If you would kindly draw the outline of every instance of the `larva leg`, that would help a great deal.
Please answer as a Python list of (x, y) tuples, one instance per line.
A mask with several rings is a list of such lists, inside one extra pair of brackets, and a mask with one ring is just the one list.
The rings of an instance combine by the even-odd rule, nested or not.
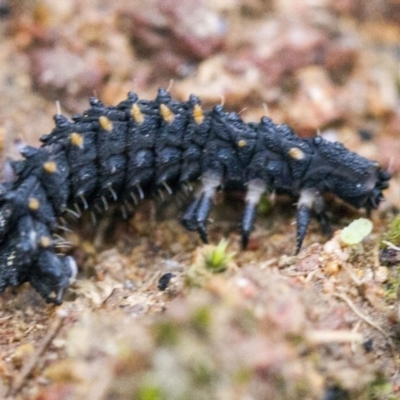
[(200, 195), (193, 201), (183, 215), (181, 219), (182, 224), (187, 230), (192, 231), (196, 230), (197, 228), (195, 217), (197, 209), (201, 199)]
[(182, 219), (182, 222), (185, 227), (190, 230), (197, 230), (203, 242), (207, 243), (208, 241), (206, 223), (211, 207), (212, 200), (217, 190), (221, 183), (221, 178), (213, 174), (206, 173), (202, 178), (202, 187), (200, 196), (189, 206)]
[(211, 207), (212, 197), (214, 196), (208, 194), (204, 192), (201, 197), (198, 207), (196, 211), (196, 220), (197, 230), (201, 238), (204, 243), (208, 243), (208, 237), (206, 225), (207, 220)]
[(297, 211), (296, 215), (297, 229), (296, 250), (296, 254), (298, 254), (300, 250), (307, 232), (308, 225), (310, 224), (311, 214), (313, 210), (320, 216), (319, 219), (323, 230), (325, 229), (329, 229), (329, 224), (327, 220), (327, 217), (324, 211), (324, 203), (321, 194), (315, 189), (309, 188), (301, 190), (299, 200), (297, 204)]
[(248, 244), (250, 234), (252, 230), (256, 214), (256, 209), (257, 205), (260, 200), (262, 194), (265, 192), (266, 188), (265, 183), (260, 180), (253, 180), (248, 183), (246, 198), (246, 203), (242, 219), (241, 228), (241, 236), (242, 246), (245, 250)]
[(319, 192), (317, 192), (314, 200), (313, 209), (316, 215), (316, 217), (321, 227), (323, 234), (327, 236), (331, 236), (332, 234), (332, 230), (329, 218), (325, 211), (325, 204), (324, 200), (322, 196)]
[(301, 248), (304, 238), (306, 234), (310, 219), (311, 210), (306, 205), (302, 205), (297, 208), (296, 218), (297, 226), (297, 232), (296, 247), (295, 254), (297, 255), (299, 252)]

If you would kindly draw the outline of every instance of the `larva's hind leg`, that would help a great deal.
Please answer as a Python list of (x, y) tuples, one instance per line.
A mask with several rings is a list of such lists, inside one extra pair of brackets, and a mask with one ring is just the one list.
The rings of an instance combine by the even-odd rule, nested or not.
[(320, 214), (319, 215), (318, 213), (316, 217), (321, 227), (321, 228), (323, 235), (330, 237), (331, 237), (333, 233), (330, 221), (328, 216), (325, 212)]

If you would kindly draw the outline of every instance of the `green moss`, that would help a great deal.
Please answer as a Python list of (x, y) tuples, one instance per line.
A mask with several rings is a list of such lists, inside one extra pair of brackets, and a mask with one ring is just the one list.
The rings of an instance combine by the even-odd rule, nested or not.
[(396, 217), (389, 225), (387, 230), (385, 234), (383, 235), (382, 240), (387, 241), (391, 243), (396, 246), (400, 246), (400, 214), (396, 216)]
[(210, 310), (208, 306), (202, 306), (197, 308), (196, 308), (193, 313), (191, 318), (193, 325), (194, 323), (195, 328), (199, 329), (203, 331), (207, 330), (210, 326), (211, 322), (211, 314)]
[(393, 394), (393, 388), (391, 383), (386, 380), (383, 376), (379, 376), (370, 384), (366, 391), (366, 395), (368, 400), (383, 400), (381, 399), (390, 400), (395, 400), (399, 398)]
[(305, 379), (297, 379), (294, 383), (294, 388), (291, 390), (293, 391), (291, 397), (294, 395), (298, 398), (306, 398), (309, 393), (310, 383)]
[(185, 275), (186, 281), (187, 284), (192, 287), (202, 287), (211, 279), (213, 274), (224, 272), (227, 268), (235, 253), (228, 253), (227, 251), (228, 241), (222, 239), (217, 246), (211, 245), (205, 245), (202, 250), (198, 254), (193, 264), (188, 269)]
[(164, 395), (163, 397), (162, 392), (159, 387), (150, 385), (144, 385), (139, 388), (136, 396), (134, 396), (134, 399), (141, 400), (164, 400)]
[(269, 213), (273, 207), (269, 195), (265, 195), (265, 193), (261, 198), (259, 204), (258, 202), (257, 211), (257, 215), (265, 215)]
[(174, 346), (178, 341), (179, 331), (179, 327), (174, 323), (169, 321), (165, 321), (157, 324), (154, 326), (154, 330), (155, 336), (157, 343), (161, 345)]
[(389, 280), (385, 283), (384, 287), (385, 293), (385, 298), (390, 301), (394, 301), (397, 300), (398, 296), (398, 292), (400, 284), (400, 266), (395, 267), (391, 269)]
[(207, 386), (213, 383), (217, 380), (217, 373), (210, 362), (203, 362), (195, 361), (191, 369), (193, 382), (195, 385), (202, 386)]
[(233, 378), (236, 383), (240, 385), (247, 384), (250, 380), (252, 377), (252, 373), (250, 369), (248, 368), (243, 368), (245, 367), (238, 369), (235, 373)]
[(189, 267), (185, 275), (185, 281), (188, 286), (193, 287), (197, 287), (197, 288), (201, 287), (209, 280), (211, 273), (209, 272), (204, 268), (202, 268), (195, 264)]
[(222, 239), (217, 246), (212, 248), (205, 252), (204, 256), (205, 258), (205, 265), (208, 270), (214, 273), (217, 273), (225, 271), (228, 263), (233, 259), (234, 253), (229, 253), (225, 250), (227, 250), (228, 242), (224, 239)]

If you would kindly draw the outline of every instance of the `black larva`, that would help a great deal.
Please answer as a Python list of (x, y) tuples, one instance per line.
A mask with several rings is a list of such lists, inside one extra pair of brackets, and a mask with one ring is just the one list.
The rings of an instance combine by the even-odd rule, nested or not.
[(206, 222), (216, 190), (246, 190), (245, 207), (242, 222), (242, 245), (246, 247), (253, 225), (257, 203), (264, 192), (278, 191), (299, 197), (297, 205), (297, 252), (301, 246), (313, 211), (325, 231), (329, 229), (322, 196), (323, 192), (331, 192), (355, 207), (370, 210), (377, 207), (383, 197), (381, 191), (388, 186), (390, 175), (377, 164), (349, 151), (339, 143), (331, 143), (320, 137), (301, 139), (286, 125), (277, 125), (264, 116), (259, 123), (244, 123), (236, 113), (227, 113), (220, 104), (209, 111), (203, 111), (199, 99), (193, 95), (184, 103), (172, 100), (168, 91), (160, 88), (154, 101), (140, 100), (131, 92), (127, 99), (114, 107), (107, 107), (93, 97), (88, 110), (70, 121), (61, 115), (54, 116), (55, 127), (51, 133), (41, 138), (43, 145), (39, 148), (25, 147), (22, 151), (24, 160), (11, 162), (16, 177), (14, 181), (0, 184), (0, 293), (7, 287), (28, 281), (47, 301), (59, 304), (76, 268), (73, 258), (55, 254), (57, 220), (65, 213), (80, 214), (81, 209), (106, 209), (109, 202), (137, 202), (162, 188), (170, 193), (192, 181), (200, 179), (201, 189), (193, 202), (183, 215), (182, 222), (187, 229), (198, 231), (203, 241), (207, 242)]

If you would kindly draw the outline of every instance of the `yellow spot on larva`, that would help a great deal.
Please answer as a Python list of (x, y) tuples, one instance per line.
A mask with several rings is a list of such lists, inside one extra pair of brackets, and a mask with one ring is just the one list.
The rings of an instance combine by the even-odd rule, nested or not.
[(33, 197), (32, 197), (28, 199), (28, 208), (32, 211), (38, 210), (40, 206), (40, 203), (38, 199)]
[(193, 113), (193, 117), (196, 123), (197, 124), (199, 125), (203, 123), (204, 119), (204, 113), (202, 108), (200, 105), (196, 104), (194, 107)]
[(296, 160), (300, 160), (304, 159), (305, 155), (303, 151), (301, 149), (294, 147), (290, 149), (288, 153), (289, 153), (290, 157), (291, 157)]
[(138, 123), (141, 124), (144, 122), (145, 118), (145, 117), (140, 108), (138, 104), (136, 104), (136, 103), (132, 105), (131, 110), (131, 115), (134, 120)]
[(78, 133), (74, 132), (72, 134), (71, 132), (70, 138), (71, 144), (78, 147), (83, 148), (84, 139), (82, 135)]
[(52, 244), (52, 239), (47, 236), (41, 236), (39, 240), (39, 243), (40, 247), (45, 248), (47, 248), (51, 246)]
[(113, 127), (113, 125), (110, 119), (105, 116), (100, 116), (99, 119), (100, 126), (105, 130), (109, 132), (112, 131)]
[(170, 123), (172, 123), (174, 120), (175, 116), (173, 112), (171, 111), (169, 107), (164, 104), (161, 104), (160, 107), (160, 112), (165, 122)]
[(52, 174), (56, 172), (57, 170), (57, 165), (55, 161), (48, 161), (43, 164), (43, 169), (48, 173)]
[(241, 147), (245, 147), (247, 144), (246, 140), (242, 140), (244, 139), (238, 141), (238, 146)]

